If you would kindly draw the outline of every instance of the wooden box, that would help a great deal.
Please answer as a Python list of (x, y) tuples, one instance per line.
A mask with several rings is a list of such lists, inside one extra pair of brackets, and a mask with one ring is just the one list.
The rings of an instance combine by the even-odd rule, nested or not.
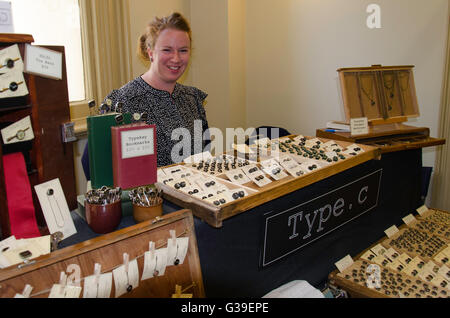
[(404, 150), (440, 145), (445, 143), (445, 139), (429, 137), (429, 128), (404, 125), (403, 122), (407, 122), (409, 118), (418, 117), (420, 114), (417, 99), (412, 65), (398, 66), (389, 66), (373, 65), (369, 67), (340, 68), (338, 70), (346, 120), (348, 124), (352, 118), (367, 117), (369, 125), (367, 134), (354, 136), (349, 132), (335, 132), (324, 128), (316, 130), (316, 136), (320, 137), (364, 144), (379, 147), (383, 153)]
[[(450, 213), (441, 210), (429, 209), (425, 213), (399, 227), (397, 232), (380, 240), (355, 257), (355, 261), (341, 272), (335, 269), (328, 277), (331, 284), (347, 291), (350, 297), (391, 298), (450, 298), (450, 277), (448, 257), (450, 250), (449, 244), (450, 240), (448, 228), (450, 224)], [(414, 237), (411, 245), (399, 241), (411, 234), (419, 236), (419, 241)], [(380, 275), (379, 285), (374, 284), (377, 273), (377, 268)]]
[[(203, 220), (210, 225), (217, 228), (222, 226), (223, 220), (227, 219), (270, 201), (307, 186), (331, 176), (379, 156), (379, 152), (377, 148), (365, 145), (357, 145), (364, 151), (355, 155), (349, 156), (342, 160), (321, 166), (308, 173), (295, 177), (291, 175), (279, 180), (272, 179), (270, 183), (261, 187), (257, 186), (253, 181), (239, 185), (230, 181), (224, 173), (217, 174), (213, 175), (200, 171), (189, 165), (182, 164), (173, 166), (187, 169), (193, 173), (197, 173), (211, 178), (231, 191), (238, 189), (245, 189), (248, 195), (225, 203), (217, 206), (212, 203), (173, 187), (164, 183), (158, 175), (157, 185), (164, 191), (164, 198), (178, 205), (192, 210), (193, 214)], [(354, 144), (342, 141), (333, 141), (322, 138), (317, 138), (321, 143), (334, 142), (344, 149)], [(261, 169), (261, 160), (271, 158), (270, 154), (266, 157), (260, 156), (256, 165)], [(300, 162), (303, 158), (294, 154), (290, 154), (296, 161)], [(296, 136), (292, 135), (280, 140), (288, 140), (293, 141)], [(303, 137), (309, 140), (317, 139), (312, 137)]]
[(419, 117), (419, 112), (413, 74), (413, 66), (388, 66), (374, 65), (370, 67), (343, 68), (338, 69), (346, 117), (347, 122), (352, 118), (367, 117), (370, 123), (401, 122), (406, 121), (408, 117)]
[[(123, 264), (123, 253), (128, 253), (130, 262), (136, 258), (139, 270), (139, 286), (128, 292), (120, 297), (152, 297), (166, 298), (176, 294), (177, 287), (184, 294), (190, 294), (194, 297), (205, 297), (192, 213), (188, 210), (181, 210), (163, 216), (155, 221), (146, 221), (127, 228), (92, 239), (36, 258), (35, 262), (21, 268), (15, 265), (0, 271), (0, 297), (13, 297), (24, 290), (24, 286), (28, 284), (33, 287), (31, 295), (32, 298), (43, 298), (48, 296), (53, 284), (59, 284), (60, 272), (67, 272), (69, 276), (69, 268), (79, 267), (81, 276), (80, 287), (83, 287), (85, 277), (93, 275), (95, 262), (100, 264), (102, 273), (110, 272), (114, 269)], [(166, 247), (172, 229), (177, 237), (189, 237), (187, 254), (182, 264), (167, 266), (164, 274), (141, 281), (144, 263), (144, 253), (149, 250), (149, 242), (153, 240), (156, 249)], [(115, 298), (115, 284), (113, 280), (110, 297)], [(82, 291), (80, 297), (84, 296)]]
[(350, 132), (336, 132), (330, 131), (325, 128), (317, 129), (316, 132), (316, 136), (319, 137), (345, 141), (368, 145), (380, 148), (381, 152), (384, 153), (421, 148), (435, 146), (445, 144), (445, 139), (432, 137), (429, 134), (430, 129), (425, 127), (416, 127), (407, 125), (400, 123), (392, 123), (394, 124), (389, 124), (374, 126), (369, 126), (369, 133), (364, 135), (352, 136)]

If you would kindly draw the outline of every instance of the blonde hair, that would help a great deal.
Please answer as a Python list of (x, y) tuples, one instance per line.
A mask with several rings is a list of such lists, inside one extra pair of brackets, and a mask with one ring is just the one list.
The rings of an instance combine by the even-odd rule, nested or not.
[(138, 56), (144, 61), (150, 61), (149, 56), (147, 50), (149, 48), (153, 49), (160, 34), (163, 30), (168, 29), (173, 29), (187, 32), (189, 36), (190, 41), (192, 41), (191, 34), (191, 29), (189, 23), (183, 16), (183, 15), (177, 12), (175, 12), (168, 16), (160, 18), (156, 17), (148, 24), (146, 28), (144, 33), (139, 37), (138, 42)]

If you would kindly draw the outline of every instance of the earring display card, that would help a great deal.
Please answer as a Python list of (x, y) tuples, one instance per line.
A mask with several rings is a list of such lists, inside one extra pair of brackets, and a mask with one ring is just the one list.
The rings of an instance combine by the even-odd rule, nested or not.
[(68, 207), (59, 179), (53, 179), (53, 180), (37, 185), (34, 187), (40, 203), (50, 234), (60, 231), (63, 235), (63, 240), (71, 236), (77, 232)]

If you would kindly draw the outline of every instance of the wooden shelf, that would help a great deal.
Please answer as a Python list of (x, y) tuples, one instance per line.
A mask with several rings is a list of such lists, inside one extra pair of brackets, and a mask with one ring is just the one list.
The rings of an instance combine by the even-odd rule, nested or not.
[[(27, 163), (28, 174), (30, 183), (37, 222), (42, 234), (47, 234), (46, 223), (38, 199), (34, 192), (35, 185), (59, 178), (70, 210), (77, 208), (74, 166), (73, 147), (71, 143), (63, 143), (61, 137), (61, 124), (70, 121), (70, 110), (68, 96), (66, 66), (64, 55), (64, 46), (46, 46), (46, 48), (63, 53), (62, 66), (63, 73), (61, 81), (24, 73), (24, 78), (29, 92), (27, 96), (0, 99), (0, 122), (5, 126), (22, 119), (26, 116), (30, 116), (35, 138), (21, 148), (20, 144), (14, 147), (14, 151), (23, 151), (29, 159)], [(12, 235), (9, 220), (9, 213), (5, 188), (5, 183), (2, 158), (5, 145), (0, 141), (0, 221), (2, 237), (6, 238)], [(34, 42), (32, 35), (22, 34), (0, 34), (0, 49), (17, 44), (23, 59), (26, 44)]]

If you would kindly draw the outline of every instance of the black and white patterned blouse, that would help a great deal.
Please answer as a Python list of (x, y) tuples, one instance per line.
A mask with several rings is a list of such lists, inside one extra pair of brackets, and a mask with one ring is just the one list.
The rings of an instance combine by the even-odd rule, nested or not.
[[(157, 167), (169, 165), (175, 163), (172, 159), (171, 153), (173, 148), (181, 140), (172, 140), (172, 130), (182, 127), (189, 131), (191, 139), (191, 153), (183, 153), (183, 158), (196, 152), (203, 152), (204, 141), (201, 146), (194, 147), (194, 120), (202, 120), (197, 123), (197, 127), (201, 127), (201, 135), (208, 127), (206, 115), (203, 105), (203, 101), (208, 95), (197, 88), (176, 83), (173, 93), (153, 88), (140, 77), (138, 77), (118, 89), (113, 90), (105, 99), (110, 99), (114, 106), (118, 101), (123, 103), (123, 113), (128, 113), (137, 114), (147, 113), (148, 117), (147, 124), (156, 124), (157, 142)], [(198, 136), (195, 141), (199, 140)]]

